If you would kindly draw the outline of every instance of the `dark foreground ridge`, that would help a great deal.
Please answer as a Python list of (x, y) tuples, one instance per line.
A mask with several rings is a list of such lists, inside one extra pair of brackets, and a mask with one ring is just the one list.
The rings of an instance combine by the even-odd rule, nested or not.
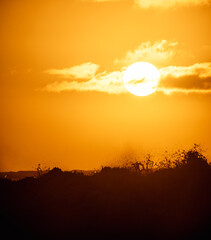
[[(198, 239), (209, 239), (211, 235), (211, 168), (204, 156), (194, 148), (182, 155), (181, 159), (172, 166), (168, 166), (157, 170), (149, 169), (149, 163), (143, 172), (138, 168), (115, 168), (105, 167), (100, 171), (90, 176), (75, 172), (64, 172), (60, 169), (56, 168), (36, 178), (30, 177), (17, 181), (13, 181), (6, 179), (0, 179), (0, 196), (1, 232), (8, 240), (13, 234), (17, 237), (32, 239), (80, 239), (80, 237), (103, 239), (105, 238), (118, 239), (190, 239), (198, 237)], [(141, 163), (137, 163), (132, 165), (140, 167)]]

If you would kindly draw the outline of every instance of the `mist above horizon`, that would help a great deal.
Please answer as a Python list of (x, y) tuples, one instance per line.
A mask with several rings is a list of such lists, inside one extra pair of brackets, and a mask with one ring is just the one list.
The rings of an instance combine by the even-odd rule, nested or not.
[[(35, 168), (39, 162), (44, 166), (51, 167), (57, 166), (63, 169), (93, 169), (117, 160), (128, 151), (142, 156), (148, 153), (158, 156), (167, 150), (170, 152), (191, 147), (195, 143), (201, 144), (208, 156), (211, 156), (211, 114), (210, 110), (211, 96), (211, 49), (210, 18), (211, 6), (209, 1), (167, 1), (125, 1), (46, 1), (4, 1), (0, 2), (1, 40), (0, 46), (2, 56), (0, 74), (1, 74), (0, 89), (1, 112), (0, 125), (1, 136), (0, 143), (0, 171), (19, 170), (29, 170)], [(150, 90), (150, 96), (143, 92), (141, 98), (128, 92), (124, 85), (123, 77), (127, 67), (138, 62), (146, 62), (154, 65), (158, 70), (160, 78)], [(131, 80), (136, 89), (140, 79)]]

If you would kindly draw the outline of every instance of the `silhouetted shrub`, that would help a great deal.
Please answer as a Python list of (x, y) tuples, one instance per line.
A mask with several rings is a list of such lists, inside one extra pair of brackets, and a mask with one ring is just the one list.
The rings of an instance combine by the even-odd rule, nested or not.
[(47, 173), (45, 174), (49, 176), (51, 175), (52, 176), (57, 176), (62, 174), (63, 172), (60, 168), (56, 167), (55, 167)]
[(195, 146), (184, 154), (183, 164), (189, 167), (190, 168), (194, 169), (209, 168), (209, 163), (208, 165), (207, 159), (201, 152), (198, 145), (195, 145)]

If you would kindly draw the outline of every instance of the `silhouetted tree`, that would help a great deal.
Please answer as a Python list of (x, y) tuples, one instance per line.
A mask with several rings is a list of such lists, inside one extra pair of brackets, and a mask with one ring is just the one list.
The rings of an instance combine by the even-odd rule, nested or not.
[(188, 151), (184, 153), (184, 156), (182, 161), (183, 165), (184, 165), (190, 168), (194, 169), (205, 168), (209, 167), (209, 165), (207, 161), (207, 159), (202, 153), (202, 151), (199, 145), (195, 144), (194, 143), (194, 147)]
[(41, 164), (38, 164), (37, 169), (36, 167), (37, 177), (40, 177), (41, 176), (43, 172), (41, 168)]
[(151, 155), (149, 154), (146, 155), (146, 160), (140, 161), (135, 161), (131, 162), (131, 165), (133, 169), (135, 169), (136, 172), (148, 173), (149, 172), (152, 170), (155, 164), (154, 161), (151, 160)]
[(151, 160), (151, 156), (152, 155), (148, 154), (146, 155), (146, 159), (144, 163), (145, 164), (145, 168), (148, 172), (148, 170), (152, 170), (154, 166), (154, 161)]

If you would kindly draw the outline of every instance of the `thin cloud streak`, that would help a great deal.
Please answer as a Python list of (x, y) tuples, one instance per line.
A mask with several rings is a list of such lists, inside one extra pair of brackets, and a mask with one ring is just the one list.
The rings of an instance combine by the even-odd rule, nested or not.
[[(136, 8), (140, 9), (157, 8), (167, 9), (170, 8), (186, 6), (200, 6), (209, 5), (211, 2), (210, 0), (135, 0), (131, 2), (133, 2), (133, 6)], [(83, 2), (94, 2), (98, 3), (109, 2), (121, 2), (130, 1), (128, 0), (80, 0)]]
[(155, 91), (160, 92), (161, 92), (167, 95), (170, 95), (174, 93), (190, 94), (192, 93), (201, 94), (211, 94), (211, 89), (191, 89), (175, 88), (164, 88), (160, 87)]
[(65, 78), (70, 78), (83, 79), (92, 78), (96, 73), (99, 67), (99, 65), (89, 62), (87, 63), (82, 63), (84, 64), (74, 66), (69, 68), (61, 69), (50, 69), (45, 72), (53, 75), (58, 75)]
[(134, 0), (134, 3), (135, 7), (140, 8), (147, 9), (152, 7), (155, 8), (161, 8), (166, 9), (179, 6), (191, 6), (208, 5), (210, 4), (210, 0)]
[(160, 69), (160, 73), (162, 77), (163, 78), (164, 78), (170, 75), (176, 78), (183, 77), (181, 76), (188, 75), (196, 75), (201, 78), (206, 78), (211, 77), (211, 64), (210, 62), (206, 62), (204, 63), (196, 63), (192, 65), (188, 66), (170, 66)]
[(58, 93), (64, 91), (94, 91), (103, 92), (111, 94), (119, 94), (127, 92), (127, 91), (124, 86), (123, 81), (123, 76), (124, 72), (122, 71), (114, 71), (116, 72), (111, 72), (109, 73), (105, 72), (97, 74), (96, 76), (89, 80), (84, 82), (72, 81), (70, 82), (66, 81), (58, 82), (58, 81), (53, 83), (46, 86), (43, 90), (50, 92), (56, 92)]

